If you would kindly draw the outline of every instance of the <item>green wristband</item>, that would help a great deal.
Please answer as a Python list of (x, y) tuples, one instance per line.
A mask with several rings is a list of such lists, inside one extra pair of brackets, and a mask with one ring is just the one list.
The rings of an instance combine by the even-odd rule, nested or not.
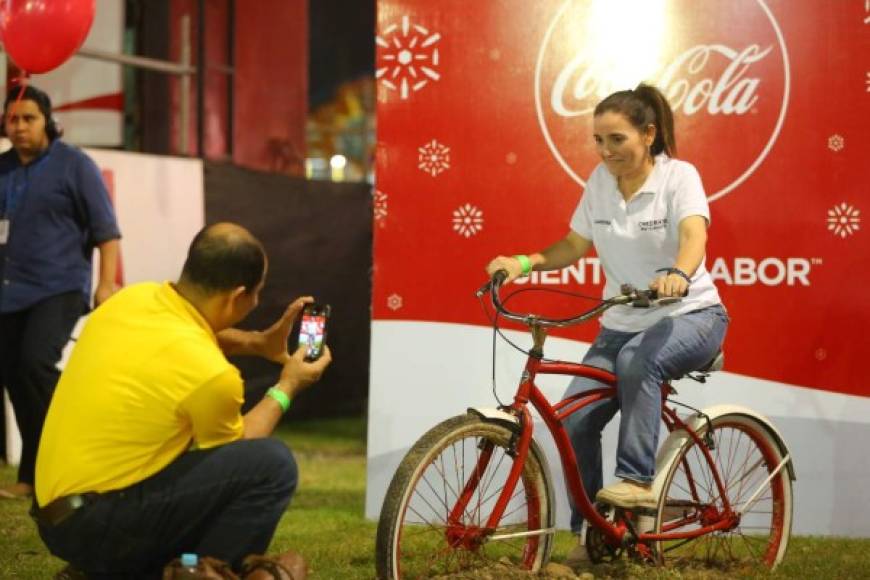
[(515, 255), (514, 258), (518, 260), (521, 266), (523, 276), (528, 276), (532, 270), (532, 265), (530, 260), (527, 255)]
[(291, 400), (289, 396), (279, 389), (275, 387), (267, 389), (266, 395), (270, 397), (278, 403), (281, 408), (283, 414), (290, 408)]

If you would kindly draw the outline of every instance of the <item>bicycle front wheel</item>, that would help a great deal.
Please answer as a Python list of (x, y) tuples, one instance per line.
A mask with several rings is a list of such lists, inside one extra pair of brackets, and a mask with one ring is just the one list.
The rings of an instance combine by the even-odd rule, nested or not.
[[(787, 466), (781, 466), (784, 456), (776, 440), (761, 422), (746, 415), (728, 414), (713, 419), (710, 434), (706, 439), (714, 443), (709, 448), (731, 509), (740, 515), (735, 527), (687, 539), (658, 543), (658, 554), (673, 563), (683, 560), (696, 560), (741, 575), (759, 567), (773, 568), (781, 562), (787, 547), (792, 523), (792, 487)], [(690, 532), (716, 521), (725, 513), (725, 504), (716, 484), (712, 468), (697, 444), (690, 439), (672, 464), (664, 484), (656, 520), (656, 533), (677, 532)]]
[(534, 572), (546, 564), (551, 550), (554, 507), (548, 469), (543, 455), (533, 440), (519, 479), (500, 520), (494, 529), (485, 528), (487, 521), (500, 496), (513, 463), (512, 430), (502, 425), (488, 422), (470, 414), (444, 421), (424, 435), (410, 450), (395, 473), (384, 500), (377, 533), (376, 562), (378, 578), (431, 578), (490, 566), (496, 563), (513, 565)]

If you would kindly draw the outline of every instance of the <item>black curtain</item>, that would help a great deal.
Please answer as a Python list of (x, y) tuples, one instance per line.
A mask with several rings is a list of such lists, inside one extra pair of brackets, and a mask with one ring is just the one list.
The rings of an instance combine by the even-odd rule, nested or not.
[[(365, 412), (368, 392), (371, 304), (372, 230), (371, 187), (366, 184), (319, 182), (243, 169), (228, 164), (205, 163), (205, 190), (206, 224), (229, 220), (248, 228), (265, 246), (269, 261), (268, 276), (259, 307), (239, 326), (249, 329), (263, 329), (274, 322), (290, 301), (301, 295), (309, 295), (332, 306), (327, 341), (335, 359), (321, 381), (300, 395), (293, 403), (288, 416), (305, 417), (356, 416)], [(267, 388), (274, 384), (280, 370), (276, 365), (253, 358), (241, 357), (232, 361), (241, 369), (246, 382), (246, 409), (259, 400)], [(295, 329), (290, 340), (296, 343)]]

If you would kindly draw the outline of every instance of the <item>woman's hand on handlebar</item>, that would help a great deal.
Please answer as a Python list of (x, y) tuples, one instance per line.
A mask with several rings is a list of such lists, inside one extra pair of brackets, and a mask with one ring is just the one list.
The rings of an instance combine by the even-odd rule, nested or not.
[(498, 256), (491, 261), (486, 267), (487, 275), (491, 278), (498, 270), (503, 270), (507, 273), (507, 277), (504, 283), (506, 284), (511, 282), (522, 275), (522, 266), (517, 258), (509, 256)]
[(678, 274), (674, 273), (670, 273), (656, 278), (649, 284), (649, 288), (657, 292), (659, 298), (682, 297), (686, 296), (689, 288), (689, 284), (687, 280)]

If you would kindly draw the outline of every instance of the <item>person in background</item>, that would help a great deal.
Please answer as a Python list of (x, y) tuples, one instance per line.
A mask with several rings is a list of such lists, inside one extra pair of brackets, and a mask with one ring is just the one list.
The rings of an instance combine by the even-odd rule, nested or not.
[[(291, 303), (277, 323), (261, 333), (232, 329), (257, 306), (268, 268), (264, 247), (244, 228), (226, 222), (204, 228), (194, 238), (178, 282), (144, 283), (127, 286), (89, 317), (62, 375), (48, 413), (37, 459), (36, 498), (33, 511), (41, 536), (51, 552), (91, 578), (125, 578), (158, 577), (169, 560), (187, 552), (227, 562), (238, 572), (246, 556), (264, 553), (296, 487), (299, 473), (291, 451), (280, 440), (269, 438), (296, 393), (317, 381), (332, 360), (328, 347), (316, 362), (304, 361), (305, 348), (288, 353), (288, 336), (300, 312), (313, 298), (304, 296)], [(227, 355), (256, 355), (282, 365), (279, 381), (258, 404), (242, 416), (244, 386), (239, 370), (226, 359)]]
[(57, 364), (79, 317), (87, 311), (91, 302), (92, 256), (95, 247), (100, 253), (99, 280), (93, 298), (96, 307), (114, 294), (120, 233), (106, 187), (96, 165), (83, 151), (60, 140), (60, 132), (52, 117), (51, 103), (47, 94), (32, 86), (11, 88), (5, 101), (3, 128), (13, 147), (0, 155), (0, 322), (0, 388), (7, 388), (17, 419), (23, 444), (17, 483), (0, 489), (0, 499), (30, 498), (34, 488), (34, 465), (41, 428), (59, 375)]

